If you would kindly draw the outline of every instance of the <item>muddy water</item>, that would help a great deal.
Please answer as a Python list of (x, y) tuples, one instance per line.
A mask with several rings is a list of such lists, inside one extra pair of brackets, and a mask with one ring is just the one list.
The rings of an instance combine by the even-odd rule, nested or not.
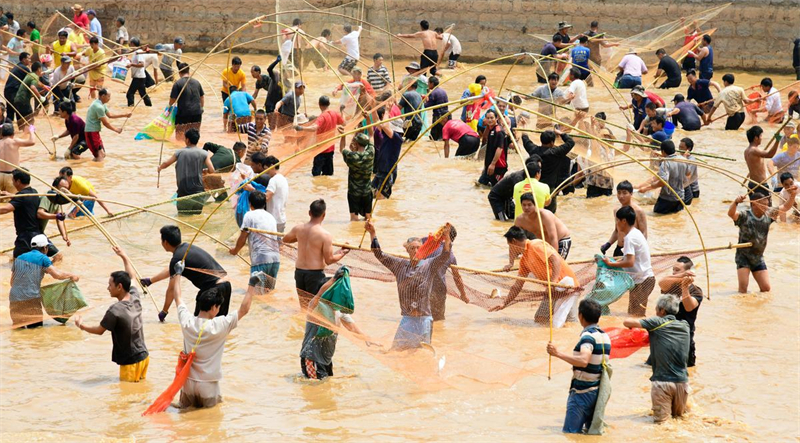
[[(441, 355), (455, 355), (448, 364), (503, 364), (525, 370), (527, 375), (512, 386), (427, 391), (343, 337), (335, 359), (337, 376), (320, 384), (299, 381), (298, 353), (304, 327), (295, 310), (291, 262), (283, 261), (275, 296), (255, 301), (251, 312), (229, 338), (223, 362), (222, 406), (208, 410), (140, 417), (142, 410), (170, 383), (181, 337), (174, 307), (166, 324), (158, 324), (154, 303), (144, 299), (145, 338), (152, 357), (147, 381), (137, 384), (120, 383), (111, 356), (111, 337), (83, 334), (72, 324), (0, 333), (0, 415), (3, 441), (53, 440), (72, 441), (165, 441), (362, 440), (563, 441), (569, 439), (560, 433), (570, 375), (567, 364), (553, 360), (553, 378), (548, 381), (545, 347), (549, 331), (532, 323), (535, 306), (519, 305), (495, 314), (449, 299), (447, 321), (436, 325), (433, 341)], [(615, 362), (614, 393), (607, 411), (609, 436), (596, 440), (777, 441), (798, 435), (798, 286), (798, 225), (773, 225), (766, 256), (773, 288), (772, 293), (737, 295), (732, 251), (710, 253), (710, 267), (701, 266), (702, 288), (713, 297), (702, 304), (697, 325), (698, 366), (691, 376), (693, 411), (686, 419), (655, 427), (649, 414), (649, 369), (643, 365), (645, 351)], [(501, 267), (506, 258), (502, 234), (509, 225), (494, 221), (483, 190), (472, 185), (481, 170), (479, 163), (442, 158), (441, 143), (420, 142), (401, 164), (393, 198), (377, 205), (376, 222), (384, 247), (398, 252), (405, 237), (424, 234), (448, 220), (459, 229), (455, 250), (460, 264), (488, 269)], [(21, 163), (50, 182), (60, 167), (68, 164), (94, 184), (101, 196), (139, 206), (169, 199), (175, 191), (174, 169), (163, 171), (159, 188), (155, 187), (160, 143), (133, 140), (134, 134), (166, 106), (169, 84), (155, 89), (153, 108), (137, 107), (131, 119), (112, 122), (125, 125), (122, 136), (103, 129), (108, 155), (106, 162), (49, 160), (41, 144), (24, 150)], [(288, 225), (305, 221), (309, 202), (322, 196), (329, 204), (325, 224), (337, 240), (358, 243), (363, 225), (349, 222), (346, 198), (346, 167), (337, 155), (335, 177), (311, 178), (309, 163), (289, 175)], [(94, 229), (73, 234), (71, 249), (55, 238), (67, 257), (59, 267), (82, 275), (80, 285), (93, 308), (83, 314), (90, 324), (98, 323), (110, 301), (105, 289), (108, 272), (121, 268), (104, 238)], [(590, 258), (611, 232), (614, 197), (586, 200), (581, 191), (560, 200), (558, 215), (572, 231), (574, 259)], [(690, 207), (708, 247), (736, 242), (737, 230), (725, 215), (729, 202), (743, 189), (732, 180), (701, 169), (702, 198)], [(127, 250), (143, 275), (152, 275), (166, 265), (170, 257), (159, 246), (158, 228), (167, 221), (157, 216), (138, 216), (108, 225), (109, 230)], [(394, 284), (354, 279), (357, 307), (355, 317), (367, 333), (379, 337), (391, 336), (399, 316)], [(686, 213), (648, 219), (653, 252), (700, 248), (699, 237)], [(747, 173), (740, 154), (747, 145), (743, 131), (725, 132), (721, 122), (692, 135), (698, 151), (738, 158), (737, 162), (710, 161), (739, 174)], [(201, 140), (231, 145), (236, 136), (222, 134), (217, 72), (224, 67), (224, 57), (212, 57), (201, 73), (205, 76), (206, 108)], [(238, 306), (249, 269), (202, 238), (197, 244), (216, 253), (237, 288), (232, 305)], [(496, 91), (508, 67), (481, 67), (445, 84), (450, 98), (456, 99), (475, 75), (483, 72)], [(308, 112), (315, 115), (317, 96), (328, 93), (337, 82), (331, 74), (305, 74), (309, 89)], [(605, 110), (614, 122), (625, 123), (609, 94), (600, 86), (589, 90), (593, 111)], [(516, 67), (506, 86), (527, 92), (532, 89), (533, 68)], [(565, 349), (574, 345), (581, 328), (574, 323), (555, 331), (554, 342)], [(37, 119), (36, 129), (44, 140), (64, 129), (62, 120)], [(626, 166), (614, 171), (615, 178), (640, 182), (648, 177), (638, 167)], [(125, 111), (124, 86), (107, 80), (114, 94), (109, 107), (115, 112)], [(4, 325), (8, 324), (7, 302), (10, 252), (1, 267)], [(3, 248), (13, 245), (11, 216), (0, 218)], [(208, 231), (226, 239), (232, 228), (214, 217)], [(245, 56), (245, 66), (270, 64), (268, 56)], [(621, 308), (615, 307), (618, 315), (602, 319), (603, 327), (621, 324)], [(742, 85), (756, 84), (759, 75), (740, 75)], [(159, 309), (166, 284), (153, 286)], [(156, 209), (175, 217), (175, 206), (165, 205)], [(184, 281), (184, 295), (191, 300), (194, 289)], [(164, 158), (179, 145), (166, 143)], [(512, 168), (519, 169), (521, 160), (511, 155)], [(85, 98), (78, 111), (83, 116), (89, 103)], [(791, 79), (773, 76), (779, 87)], [(711, 288), (706, 287), (704, 273), (711, 272)], [(204, 217), (181, 218), (198, 225)], [(58, 144), (59, 156), (67, 146), (62, 139)]]

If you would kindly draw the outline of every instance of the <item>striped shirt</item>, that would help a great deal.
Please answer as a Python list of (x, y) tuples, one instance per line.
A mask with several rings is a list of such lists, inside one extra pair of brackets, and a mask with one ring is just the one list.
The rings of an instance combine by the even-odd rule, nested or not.
[(373, 89), (378, 90), (382, 89), (391, 82), (391, 78), (387, 69), (385, 66), (382, 66), (376, 70), (373, 66), (369, 68), (367, 74), (367, 79)]
[(249, 123), (239, 125), (239, 132), (247, 134), (248, 144), (246, 159), (250, 160), (255, 152), (261, 152), (266, 155), (267, 154), (271, 137), (271, 132), (268, 125), (264, 125), (261, 131), (257, 131), (255, 122), (251, 122)]
[(592, 353), (588, 365), (584, 368), (573, 367), (573, 377), (571, 382), (570, 389), (574, 389), (579, 391), (599, 386), (602, 369), (603, 358), (609, 359), (611, 344), (609, 336), (595, 324), (587, 326), (582, 332), (580, 339), (573, 351), (575, 357), (579, 357), (582, 349), (591, 349)]

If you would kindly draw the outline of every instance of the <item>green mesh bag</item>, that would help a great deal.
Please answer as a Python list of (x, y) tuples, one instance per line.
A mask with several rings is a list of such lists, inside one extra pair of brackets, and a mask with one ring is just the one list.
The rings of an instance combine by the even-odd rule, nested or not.
[(42, 303), (48, 315), (57, 321), (63, 324), (76, 312), (84, 307), (88, 306), (78, 286), (71, 280), (66, 280), (48, 285), (41, 288)]

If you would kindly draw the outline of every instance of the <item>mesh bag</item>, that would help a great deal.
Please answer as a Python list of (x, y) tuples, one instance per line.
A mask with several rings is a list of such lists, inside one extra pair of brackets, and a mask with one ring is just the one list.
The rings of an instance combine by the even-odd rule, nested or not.
[(42, 303), (47, 314), (55, 320), (63, 324), (75, 313), (88, 305), (76, 283), (71, 280), (66, 280), (41, 287), (41, 293)]
[(602, 314), (606, 315), (610, 314), (610, 310), (609, 305), (617, 301), (628, 291), (634, 287), (634, 281), (628, 273), (610, 268), (601, 260), (602, 256), (596, 254), (597, 271), (594, 285), (586, 298), (595, 300), (602, 306)]

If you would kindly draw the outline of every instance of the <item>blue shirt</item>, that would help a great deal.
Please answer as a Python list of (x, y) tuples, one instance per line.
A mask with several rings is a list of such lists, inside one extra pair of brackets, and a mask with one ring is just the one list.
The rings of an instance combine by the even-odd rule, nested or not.
[(660, 142), (662, 142), (669, 139), (670, 138), (666, 133), (665, 131), (661, 130), (658, 131), (650, 135), (650, 137)]
[(548, 56), (553, 56), (557, 54), (558, 52), (557, 48), (555, 46), (552, 42), (547, 42), (544, 46), (541, 52), (541, 55)]
[(251, 115), (249, 104), (255, 100), (249, 93), (241, 91), (235, 91), (224, 101), (224, 113), (230, 113), (231, 105), (232, 104), (234, 114), (237, 118), (246, 117)]
[(20, 255), (13, 261), (11, 287), (9, 294), (9, 300), (13, 302), (25, 301), (35, 299), (40, 297), (41, 282), (46, 268), (50, 267), (52, 264), (51, 260), (44, 254), (37, 250), (33, 250)]
[(704, 79), (698, 79), (695, 83), (694, 87), (690, 85), (687, 92), (686, 101), (694, 100), (698, 104), (706, 102), (713, 99), (713, 96), (710, 89), (710, 80)]
[(647, 116), (645, 109), (647, 104), (651, 101), (645, 97), (639, 104), (634, 100), (631, 101), (634, 119), (633, 125), (636, 130), (638, 130), (642, 122)]
[(574, 64), (586, 69), (589, 70), (590, 48), (582, 46), (578, 46), (572, 49), (571, 54)]
[(707, 47), (709, 52), (707, 56), (700, 61), (699, 66), (699, 71), (702, 73), (709, 73), (713, 72), (713, 48), (709, 45)]
[(98, 37), (99, 41), (99, 46), (102, 47), (103, 45), (102, 30), (102, 26), (99, 20), (96, 17), (90, 21), (90, 32), (94, 34)]

